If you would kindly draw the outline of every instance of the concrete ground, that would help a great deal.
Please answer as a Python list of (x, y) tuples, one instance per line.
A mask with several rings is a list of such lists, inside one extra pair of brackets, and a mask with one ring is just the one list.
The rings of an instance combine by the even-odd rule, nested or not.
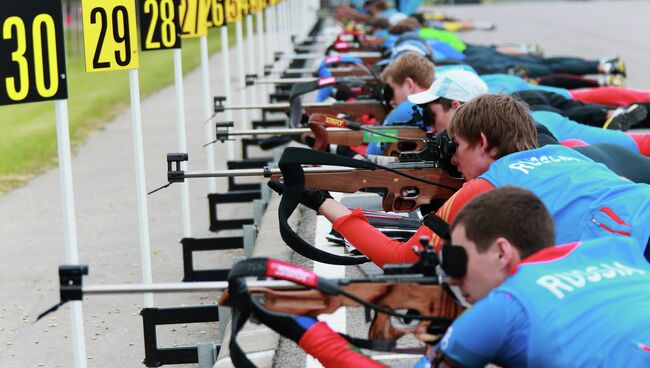
[[(0, 367), (69, 367), (73, 365), (68, 306), (35, 325), (30, 324), (38, 314), (58, 301), (57, 266), (65, 261), (58, 170), (53, 170), (36, 178), (26, 185), (0, 198)], [(625, 58), (629, 70), (628, 85), (637, 88), (650, 88), (650, 24), (646, 20), (650, 5), (647, 1), (611, 1), (607, 2), (549, 2), (447, 7), (438, 8), (453, 16), (497, 23), (496, 31), (463, 33), (461, 37), (467, 41), (479, 43), (507, 42), (540, 43), (548, 56), (573, 55), (591, 58), (615, 54)], [(140, 254), (130, 118), (128, 110), (92, 136), (75, 153), (72, 163), (80, 261), (90, 264), (90, 276), (85, 279), (88, 284), (140, 282)], [(83, 302), (88, 367), (138, 367), (143, 356), (141, 319), (137, 314), (143, 302), (142, 296), (92, 297)], [(148, 197), (153, 273), (154, 282), (179, 281), (182, 276), (181, 254), (178, 242), (182, 237), (178, 184)], [(142, 101), (143, 130), (147, 188), (152, 189), (166, 182), (165, 153), (177, 151), (174, 88), (168, 88)], [(202, 149), (203, 135), (200, 73), (196, 71), (185, 77), (188, 146), (191, 170), (204, 170), (205, 156)], [(217, 339), (216, 325), (190, 326), (179, 325), (159, 328), (160, 347)], [(208, 236), (207, 181), (196, 180), (190, 182), (193, 235), (198, 237)], [(210, 304), (217, 299), (213, 293), (156, 296), (156, 304), (163, 306)], [(213, 95), (221, 89), (220, 57), (216, 56), (210, 60)], [(278, 362), (290, 362), (297, 367), (304, 366), (304, 357), (289, 349), (279, 351)], [(351, 313), (347, 317), (348, 332), (359, 336), (365, 325), (362, 315)], [(207, 254), (201, 263), (204, 268), (230, 264), (231, 260)], [(225, 146), (216, 147), (218, 162), (224, 163)], [(244, 208), (232, 207), (230, 215), (238, 217)], [(360, 275), (360, 269), (349, 269), (347, 276)], [(225, 180), (219, 180), (219, 191), (225, 190)], [(127, 78), (126, 73), (115, 73), (115, 78)], [(237, 65), (233, 51), (231, 65)], [(162, 52), (161, 57), (173, 57)]]
[[(65, 263), (59, 173), (55, 168), (0, 198), (0, 237), (2, 244), (0, 262), (0, 367), (73, 367), (69, 306), (65, 306), (36, 324), (31, 324), (38, 314), (58, 302), (58, 265)], [(101, 130), (94, 133), (74, 154), (72, 164), (80, 262), (90, 264), (90, 275), (84, 279), (85, 284), (138, 283), (142, 280), (131, 119), (128, 109)], [(87, 297), (83, 304), (88, 367), (139, 367), (144, 356), (142, 320), (138, 313), (144, 301), (141, 295)], [(153, 282), (180, 282), (182, 275), (180, 186), (177, 184), (147, 197)], [(174, 86), (164, 89), (142, 101), (144, 152), (147, 191), (166, 183), (166, 153), (178, 151)], [(205, 171), (206, 156), (201, 146), (205, 142), (201, 76), (199, 69), (184, 77), (189, 170)], [(218, 340), (216, 324), (162, 326), (158, 328), (160, 348)], [(210, 237), (207, 194), (207, 179), (189, 181), (192, 231), (193, 237)], [(219, 298), (213, 293), (155, 295), (155, 306), (213, 304)], [(230, 253), (204, 252), (196, 263), (195, 268), (229, 267), (232, 262)], [(211, 94), (223, 94), (223, 75), (221, 57), (220, 53), (210, 58)], [(252, 217), (251, 205), (223, 205), (219, 217)], [(219, 142), (215, 147), (218, 169), (225, 169), (226, 147)], [(231, 57), (233, 90), (236, 85), (236, 54), (232, 48)], [(226, 192), (226, 178), (217, 180), (218, 192)], [(161, 57), (173, 58), (171, 52), (159, 51)], [(116, 72), (115, 78), (128, 78), (128, 74)], [(231, 255), (243, 255), (243, 251), (233, 251)]]

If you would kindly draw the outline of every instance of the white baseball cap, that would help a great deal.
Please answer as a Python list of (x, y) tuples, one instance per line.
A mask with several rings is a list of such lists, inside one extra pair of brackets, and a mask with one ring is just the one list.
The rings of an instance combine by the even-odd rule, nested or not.
[(408, 96), (409, 101), (417, 105), (425, 104), (433, 101), (439, 98), (445, 98), (450, 100), (454, 100), (462, 102), (466, 102), (477, 96), (488, 92), (488, 88), (486, 84), (477, 74), (464, 70), (449, 70), (438, 74), (435, 80), (427, 91), (414, 94)]

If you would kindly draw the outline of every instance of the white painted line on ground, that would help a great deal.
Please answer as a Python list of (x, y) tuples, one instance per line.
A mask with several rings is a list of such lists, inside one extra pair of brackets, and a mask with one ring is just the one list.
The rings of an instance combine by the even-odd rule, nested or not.
[[(319, 215), (317, 218), (315, 237), (315, 246), (322, 250), (333, 253), (342, 255), (344, 252), (344, 247), (330, 243), (325, 237), (331, 229), (331, 224), (327, 219)], [(342, 333), (346, 333), (346, 312), (345, 308), (339, 308), (335, 313), (319, 315), (319, 320), (326, 322), (333, 330)], [(314, 262), (314, 272), (320, 276), (330, 278), (341, 278), (345, 277), (345, 266), (332, 265), (318, 262)], [(308, 355), (306, 361), (306, 368), (317, 368), (323, 366), (315, 359)], [(340, 202), (342, 194), (332, 192), (331, 194), (336, 200)]]

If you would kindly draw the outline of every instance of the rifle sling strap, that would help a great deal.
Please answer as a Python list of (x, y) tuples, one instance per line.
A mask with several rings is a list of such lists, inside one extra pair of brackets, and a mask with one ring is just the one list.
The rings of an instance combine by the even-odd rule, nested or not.
[(301, 164), (311, 164), (332, 165), (356, 168), (374, 169), (372, 165), (363, 161), (302, 148), (288, 147), (284, 152), (279, 162), (278, 166), (282, 172), (284, 183), (284, 191), (278, 208), (279, 230), (282, 238), (288, 246), (301, 255), (320, 262), (341, 265), (352, 265), (364, 263), (370, 261), (364, 256), (342, 256), (323, 251), (308, 243), (295, 233), (289, 225), (288, 220), (298, 206), (304, 190), (304, 171)]
[(451, 241), (450, 233), (449, 224), (442, 219), (433, 212), (426, 216), (422, 219), (422, 223), (431, 230), (442, 239), (446, 241)]

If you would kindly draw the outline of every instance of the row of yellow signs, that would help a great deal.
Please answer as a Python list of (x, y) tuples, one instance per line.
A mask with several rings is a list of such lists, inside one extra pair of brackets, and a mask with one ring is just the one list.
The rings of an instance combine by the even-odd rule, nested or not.
[[(138, 68), (136, 1), (139, 5), (141, 44), (143, 50), (152, 50), (180, 48), (180, 38), (206, 36), (208, 27), (217, 27), (241, 20), (243, 16), (261, 11), (268, 6), (274, 5), (281, 0), (82, 0), (82, 18), (86, 67), (87, 72), (116, 70)], [(67, 90), (63, 38), (61, 1), (23, 0), (0, 0), (0, 105), (67, 98)]]
[[(261, 11), (268, 5), (274, 5), (276, 1), (271, 0), (269, 4), (263, 0), (139, 0), (140, 28), (143, 50), (154, 50), (180, 47), (180, 38), (205, 36), (209, 27), (217, 27), (241, 20), (243, 16)], [(82, 20), (84, 31), (84, 45), (86, 56), (86, 71), (96, 71), (138, 68), (136, 29), (136, 10), (133, 0), (82, 0)]]

